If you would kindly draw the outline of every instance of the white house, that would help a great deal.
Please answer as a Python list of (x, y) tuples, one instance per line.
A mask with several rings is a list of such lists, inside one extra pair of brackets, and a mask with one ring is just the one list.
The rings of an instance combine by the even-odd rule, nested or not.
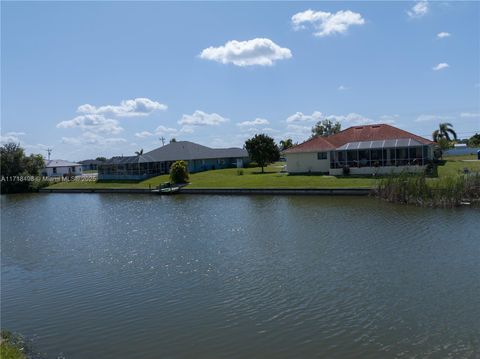
[(78, 163), (74, 163), (62, 160), (45, 160), (45, 166), (42, 170), (42, 175), (50, 177), (56, 177), (77, 176), (82, 175), (82, 165)]
[(421, 172), (425, 170), (427, 165), (434, 157), (434, 142), (419, 136), (386, 124), (380, 124), (350, 127), (336, 134), (326, 137), (314, 137), (283, 152), (287, 162), (287, 170), (291, 173), (322, 173), (332, 175), (342, 175), (347, 167), (351, 175), (364, 175), (397, 173), (405, 171), (412, 172)]

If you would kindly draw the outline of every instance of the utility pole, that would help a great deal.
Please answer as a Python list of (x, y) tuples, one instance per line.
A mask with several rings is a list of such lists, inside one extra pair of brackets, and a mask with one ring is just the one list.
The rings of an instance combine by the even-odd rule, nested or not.
[(53, 150), (49, 148), (48, 147), (45, 151), (47, 152), (48, 156), (48, 160), (50, 160), (50, 157), (51, 153)]
[(166, 139), (162, 136), (162, 137), (159, 138), (159, 139), (162, 143), (162, 145), (163, 147)]

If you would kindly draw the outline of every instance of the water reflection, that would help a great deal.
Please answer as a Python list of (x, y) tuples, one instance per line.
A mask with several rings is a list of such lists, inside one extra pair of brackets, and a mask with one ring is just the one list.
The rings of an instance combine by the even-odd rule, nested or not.
[(435, 210), (393, 205), (366, 198), (279, 196), (161, 196), (90, 194), (34, 195), (2, 196), (2, 308), (2, 325), (37, 338), (38, 348), (53, 355), (63, 351), (68, 358), (100, 357), (105, 358), (212, 357), (219, 358), (364, 357), (368, 358), (473, 356), (479, 351), (480, 283), (479, 244), (477, 225), (479, 210)]

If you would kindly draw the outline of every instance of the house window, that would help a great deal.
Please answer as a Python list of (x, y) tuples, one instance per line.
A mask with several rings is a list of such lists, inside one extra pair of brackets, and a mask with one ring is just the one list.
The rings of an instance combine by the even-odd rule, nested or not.
[(326, 160), (327, 158), (327, 152), (318, 152), (317, 155), (317, 159), (320, 160)]
[(72, 166), (71, 168), (72, 172), (75, 172), (75, 167)]
[(56, 174), (57, 172), (57, 168), (55, 167), (52, 168), (52, 173)]

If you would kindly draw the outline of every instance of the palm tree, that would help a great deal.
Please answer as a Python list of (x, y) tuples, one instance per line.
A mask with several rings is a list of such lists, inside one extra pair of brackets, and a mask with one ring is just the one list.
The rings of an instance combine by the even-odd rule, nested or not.
[(291, 138), (288, 138), (288, 139), (280, 141), (280, 150), (283, 151), (293, 146), (293, 142)]
[(135, 151), (135, 153), (138, 157), (139, 156), (143, 155), (143, 149), (140, 149), (140, 151)]
[(453, 129), (453, 125), (450, 123), (439, 123), (439, 128), (432, 133), (432, 135), (433, 141), (438, 142), (442, 139), (444, 139), (448, 141), (457, 140), (457, 135), (455, 131)]

